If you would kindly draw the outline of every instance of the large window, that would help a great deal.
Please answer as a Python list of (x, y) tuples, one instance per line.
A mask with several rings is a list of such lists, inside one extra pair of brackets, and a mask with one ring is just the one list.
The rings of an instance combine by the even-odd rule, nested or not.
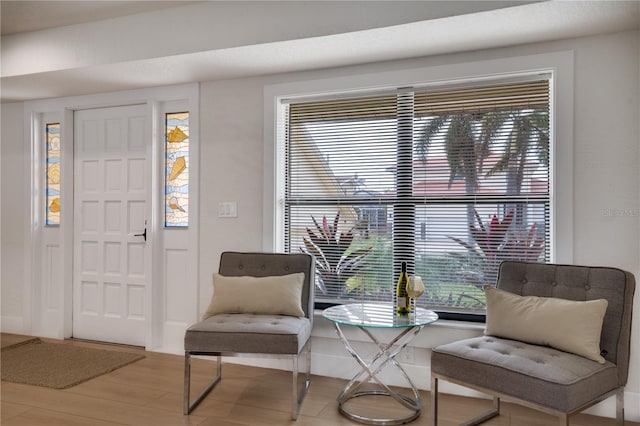
[(507, 258), (542, 262), (550, 260), (550, 189), (549, 76), (537, 76), (525, 80), (418, 88), (400, 88), (394, 91), (363, 96), (346, 95), (323, 99), (287, 100), (284, 105), (284, 240), (286, 251), (312, 253), (317, 263), (316, 302), (336, 303), (357, 300), (392, 301), (401, 262), (406, 260), (410, 274), (422, 276), (427, 290), (417, 303), (440, 311), (484, 313), (483, 284), (495, 284), (499, 263)]

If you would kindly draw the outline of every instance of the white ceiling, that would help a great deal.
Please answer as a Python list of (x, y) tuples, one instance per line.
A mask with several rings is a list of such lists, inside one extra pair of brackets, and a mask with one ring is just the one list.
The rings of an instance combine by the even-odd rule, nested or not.
[(93, 1), (89, 0), (81, 1), (50, 1), (14, 0), (2, 0), (0, 4), (1, 19), (0, 28), (0, 34), (5, 35), (23, 32), (39, 30), (124, 16), (186, 5), (196, 2), (187, 0), (161, 1), (150, 0), (146, 1)]
[[(384, 2), (377, 1), (239, 2), (163, 2), (159, 1), (117, 2), (68, 1), (62, 2), (2, 1), (2, 64), (1, 93), (3, 102), (86, 94), (143, 87), (333, 67), (482, 49), (640, 28), (640, 1), (557, 1), (535, 2), (442, 1)], [(106, 28), (117, 28), (111, 47), (101, 32)], [(171, 18), (182, 17), (180, 29), (188, 28), (192, 31), (172, 31)], [(59, 54), (46, 61), (43, 46)], [(171, 46), (163, 53), (156, 45)], [(295, 24), (288, 29), (282, 22)]]

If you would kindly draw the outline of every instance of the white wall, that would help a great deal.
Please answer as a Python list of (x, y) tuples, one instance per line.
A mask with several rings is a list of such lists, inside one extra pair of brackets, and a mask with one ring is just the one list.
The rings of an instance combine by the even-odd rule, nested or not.
[[(573, 263), (580, 264), (616, 266), (630, 271), (640, 278), (640, 138), (639, 117), (640, 33), (630, 32), (514, 47), (334, 69), (203, 83), (200, 90), (201, 168), (200, 310), (206, 309), (211, 293), (211, 275), (217, 268), (220, 253), (225, 250), (260, 250), (263, 246), (263, 96), (265, 86), (293, 82), (500, 58), (572, 50), (575, 56), (574, 140), (558, 140), (557, 144), (573, 144)], [(10, 318), (22, 315), (24, 273), (19, 264), (24, 244), (24, 231), (28, 217), (21, 202), (28, 185), (21, 170), (23, 146), (21, 104), (3, 105), (2, 114), (2, 309), (2, 331), (22, 331)], [(440, 343), (481, 333), (481, 329), (442, 323), (423, 330), (407, 360), (420, 388), (428, 388), (429, 348)], [(342, 349), (329, 324), (318, 318), (314, 332), (314, 373), (347, 377), (353, 375), (354, 363)], [(629, 382), (626, 394), (627, 419), (640, 421), (640, 314), (640, 290), (636, 294)], [(217, 206), (219, 201), (238, 201), (238, 217), (234, 219), (217, 218)], [(614, 412), (612, 402), (607, 400), (593, 411), (610, 417)], [(19, 201), (15, 206), (5, 200), (13, 196)]]
[(23, 293), (24, 273), (25, 228), (28, 218), (28, 210), (26, 210), (26, 193), (28, 174), (25, 170), (27, 149), (23, 142), (23, 103), (18, 103), (2, 104), (1, 109), (0, 169), (2, 174), (0, 179), (1, 185), (0, 194), (2, 198), (1, 207), (1, 265), (1, 303), (0, 308), (3, 331), (7, 328), (16, 329), (23, 329), (23, 305), (25, 298)]

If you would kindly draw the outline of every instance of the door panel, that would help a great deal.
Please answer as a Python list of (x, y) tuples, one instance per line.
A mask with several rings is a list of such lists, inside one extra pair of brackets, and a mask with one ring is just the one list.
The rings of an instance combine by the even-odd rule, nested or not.
[(144, 346), (147, 317), (146, 304), (150, 271), (150, 245), (143, 236), (150, 213), (150, 163), (148, 156), (150, 140), (146, 130), (146, 107), (142, 105), (76, 111), (74, 118), (74, 260), (73, 337)]

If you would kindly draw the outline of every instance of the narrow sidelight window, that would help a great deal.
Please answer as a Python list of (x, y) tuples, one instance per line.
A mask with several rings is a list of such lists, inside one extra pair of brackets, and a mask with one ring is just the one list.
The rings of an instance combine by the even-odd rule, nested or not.
[(165, 175), (165, 227), (187, 227), (189, 219), (189, 148), (189, 112), (176, 112), (165, 114), (166, 139), (165, 148), (166, 152)]
[(61, 171), (60, 164), (60, 150), (61, 146), (60, 129), (60, 123), (47, 123), (45, 127), (46, 147), (45, 164), (46, 162), (46, 203), (45, 226), (56, 226), (60, 225), (61, 210), (60, 201), (61, 194), (60, 191)]

